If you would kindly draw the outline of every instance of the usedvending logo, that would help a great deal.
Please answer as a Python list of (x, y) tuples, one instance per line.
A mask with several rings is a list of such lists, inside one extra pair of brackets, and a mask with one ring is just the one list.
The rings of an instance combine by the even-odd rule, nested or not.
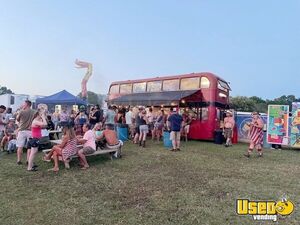
[(259, 221), (274, 221), (274, 222), (278, 221), (278, 217), (279, 215), (284, 216), (288, 216), (293, 213), (294, 209), (294, 205), (293, 202), (283, 199), (282, 200), (277, 202), (273, 201), (251, 201), (247, 199), (238, 199), (236, 203), (236, 211), (238, 215), (248, 215), (253, 216), (253, 219)]

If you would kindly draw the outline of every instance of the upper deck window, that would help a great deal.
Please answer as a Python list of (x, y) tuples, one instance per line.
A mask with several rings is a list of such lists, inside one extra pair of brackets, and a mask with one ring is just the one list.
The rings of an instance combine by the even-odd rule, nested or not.
[(133, 86), (133, 93), (138, 93), (145, 92), (146, 90), (146, 82), (143, 82), (139, 83), (134, 83)]
[(110, 94), (118, 94), (119, 92), (119, 85), (112, 85), (110, 88)]
[(179, 79), (176, 79), (172, 80), (167, 80), (163, 81), (163, 90), (166, 91), (177, 91), (179, 88)]
[(210, 86), (210, 82), (208, 78), (206, 77), (201, 77), (201, 81), (200, 86), (202, 88), (209, 88)]
[(123, 94), (128, 94), (132, 92), (132, 84), (121, 84), (120, 87), (120, 93)]
[(194, 77), (190, 78), (185, 78), (181, 79), (180, 90), (192, 90), (199, 89), (200, 78), (198, 77)]
[(162, 81), (150, 81), (152, 82), (148, 82), (147, 87), (147, 92), (157, 92), (161, 91), (162, 83)]
[(222, 90), (226, 92), (228, 92), (229, 89), (230, 91), (230, 89), (229, 85), (225, 82), (221, 80), (219, 80), (218, 83), (218, 89)]

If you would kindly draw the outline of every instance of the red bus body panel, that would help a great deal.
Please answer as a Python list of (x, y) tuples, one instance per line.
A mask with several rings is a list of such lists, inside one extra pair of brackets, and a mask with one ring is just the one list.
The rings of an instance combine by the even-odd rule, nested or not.
[[(202, 88), (194, 94), (183, 99), (187, 103), (201, 104), (201, 107), (207, 108), (208, 112), (208, 117), (204, 120), (197, 119), (192, 121), (190, 128), (189, 137), (190, 139), (199, 140), (213, 140), (215, 131), (220, 128), (220, 119), (217, 111), (221, 109), (221, 110), (228, 106), (229, 102), (229, 90), (226, 92), (218, 88), (218, 80), (224, 81), (223, 79), (211, 73), (204, 72), (206, 73), (194, 73), (190, 74), (173, 76), (161, 77), (152, 78), (148, 79), (130, 80), (117, 82), (113, 82), (111, 85), (134, 83), (163, 80), (198, 77), (202, 77), (204, 76), (208, 78), (210, 82), (210, 88)], [(108, 94), (108, 100), (109, 100), (122, 96), (119, 94)], [(221, 97), (219, 93), (223, 93), (222, 94), (227, 97)]]

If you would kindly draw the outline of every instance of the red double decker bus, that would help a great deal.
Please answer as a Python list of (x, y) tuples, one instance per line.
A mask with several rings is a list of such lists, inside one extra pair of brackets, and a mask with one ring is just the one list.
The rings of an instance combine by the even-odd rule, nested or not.
[(194, 119), (191, 124), (190, 129), (189, 138), (199, 140), (213, 140), (215, 131), (220, 129), (220, 121), (224, 118), (222, 118), (224, 110), (229, 108), (229, 93), (231, 90), (229, 84), (223, 79), (211, 73), (206, 72), (204, 73), (194, 73), (183, 75), (160, 77), (145, 79), (121, 81), (119, 82), (113, 82), (110, 86), (108, 96), (108, 103), (111, 104), (121, 106), (135, 106), (140, 105), (166, 108), (173, 106), (177, 106), (181, 109), (188, 109), (194, 112)]

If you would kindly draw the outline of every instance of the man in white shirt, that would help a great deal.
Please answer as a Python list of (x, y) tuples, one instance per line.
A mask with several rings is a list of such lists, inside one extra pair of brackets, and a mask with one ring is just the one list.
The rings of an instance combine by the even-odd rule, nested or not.
[(155, 136), (154, 129), (154, 117), (152, 108), (150, 107), (148, 110), (147, 116), (149, 129), (150, 129), (152, 137), (152, 139), (153, 141)]
[(78, 138), (78, 142), (81, 144), (83, 144), (83, 148), (78, 151), (78, 155), (80, 160), (80, 163), (82, 167), (82, 169), (86, 169), (89, 168), (89, 164), (87, 162), (85, 155), (93, 154), (96, 150), (96, 142), (95, 144), (96, 138), (95, 134), (91, 129), (91, 125), (86, 123), (86, 124), (83, 125), (83, 129), (84, 135), (82, 138)]
[(133, 121), (133, 116), (132, 107), (129, 107), (129, 108), (125, 115), (126, 124), (128, 125), (129, 132), (131, 137), (133, 138), (134, 136), (134, 128), (133, 123), (132, 119)]

